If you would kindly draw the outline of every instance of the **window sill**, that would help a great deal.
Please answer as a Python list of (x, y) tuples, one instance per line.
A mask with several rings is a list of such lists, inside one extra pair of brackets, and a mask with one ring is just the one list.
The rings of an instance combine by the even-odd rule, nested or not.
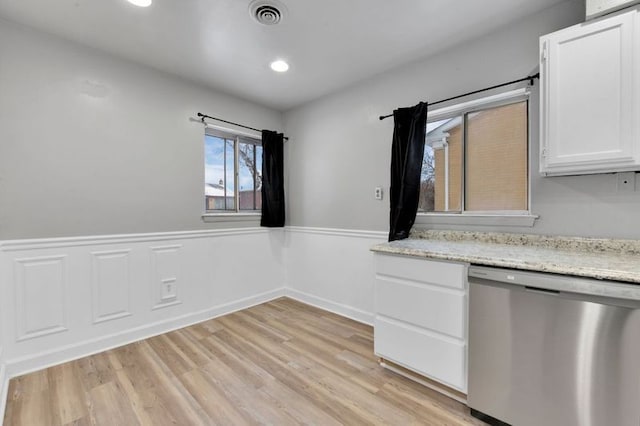
[(420, 213), (416, 216), (415, 225), (435, 225), (439, 224), (450, 225), (467, 225), (490, 226), (525, 227), (533, 227), (536, 219), (540, 216), (530, 214), (526, 215), (503, 215), (481, 214), (456, 214)]
[(261, 218), (261, 212), (253, 213), (237, 213), (233, 212), (231, 213), (202, 213), (202, 221), (209, 223), (236, 222), (254, 222), (259, 223)]

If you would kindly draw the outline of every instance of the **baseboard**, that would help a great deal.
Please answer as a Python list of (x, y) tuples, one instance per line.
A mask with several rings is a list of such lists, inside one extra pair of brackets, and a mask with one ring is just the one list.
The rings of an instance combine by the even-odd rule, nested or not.
[(91, 355), (188, 326), (204, 321), (241, 310), (285, 296), (287, 291), (284, 287), (216, 306), (200, 311), (142, 326), (99, 338), (85, 341), (64, 347), (57, 348), (51, 351), (6, 361), (5, 377), (8, 379)]
[(285, 296), (301, 302), (342, 316), (367, 325), (373, 325), (374, 321), (374, 313), (368, 312), (326, 299), (290, 288), (285, 288)]
[(8, 389), (9, 379), (6, 373), (6, 367), (4, 363), (0, 363), (0, 425), (3, 424), (4, 415), (7, 401), (8, 393)]

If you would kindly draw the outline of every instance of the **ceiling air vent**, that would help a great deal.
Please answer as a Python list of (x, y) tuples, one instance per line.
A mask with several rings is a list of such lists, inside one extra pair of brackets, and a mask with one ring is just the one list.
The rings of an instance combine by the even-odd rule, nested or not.
[(253, 18), (259, 23), (265, 25), (274, 25), (279, 23), (283, 17), (285, 8), (282, 4), (273, 0), (255, 0), (250, 5), (250, 12)]

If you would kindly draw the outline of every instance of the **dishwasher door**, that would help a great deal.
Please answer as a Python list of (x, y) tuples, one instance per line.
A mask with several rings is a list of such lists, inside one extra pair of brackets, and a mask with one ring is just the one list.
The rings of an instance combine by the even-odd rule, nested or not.
[[(500, 271), (517, 285), (472, 276), (471, 266), (469, 280), (470, 288), (468, 405), (473, 409), (512, 425), (523, 426), (569, 426), (640, 425), (640, 306), (637, 301), (597, 297), (527, 286), (527, 278), (544, 275), (548, 281), (550, 274), (537, 274), (489, 268), (477, 269)], [(595, 285), (604, 283), (593, 280)], [(568, 279), (558, 275), (559, 280)]]

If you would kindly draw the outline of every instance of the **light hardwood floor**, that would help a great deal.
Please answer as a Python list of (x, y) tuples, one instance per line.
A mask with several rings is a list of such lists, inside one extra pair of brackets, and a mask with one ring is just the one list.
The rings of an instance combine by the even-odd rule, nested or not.
[(481, 425), (485, 424), (469, 416), (466, 406), (380, 367), (373, 353), (373, 335), (370, 327), (283, 297), (277, 300), (192, 326), (11, 380), (4, 425), (202, 425), (287, 424), (346, 425), (372, 424)]

